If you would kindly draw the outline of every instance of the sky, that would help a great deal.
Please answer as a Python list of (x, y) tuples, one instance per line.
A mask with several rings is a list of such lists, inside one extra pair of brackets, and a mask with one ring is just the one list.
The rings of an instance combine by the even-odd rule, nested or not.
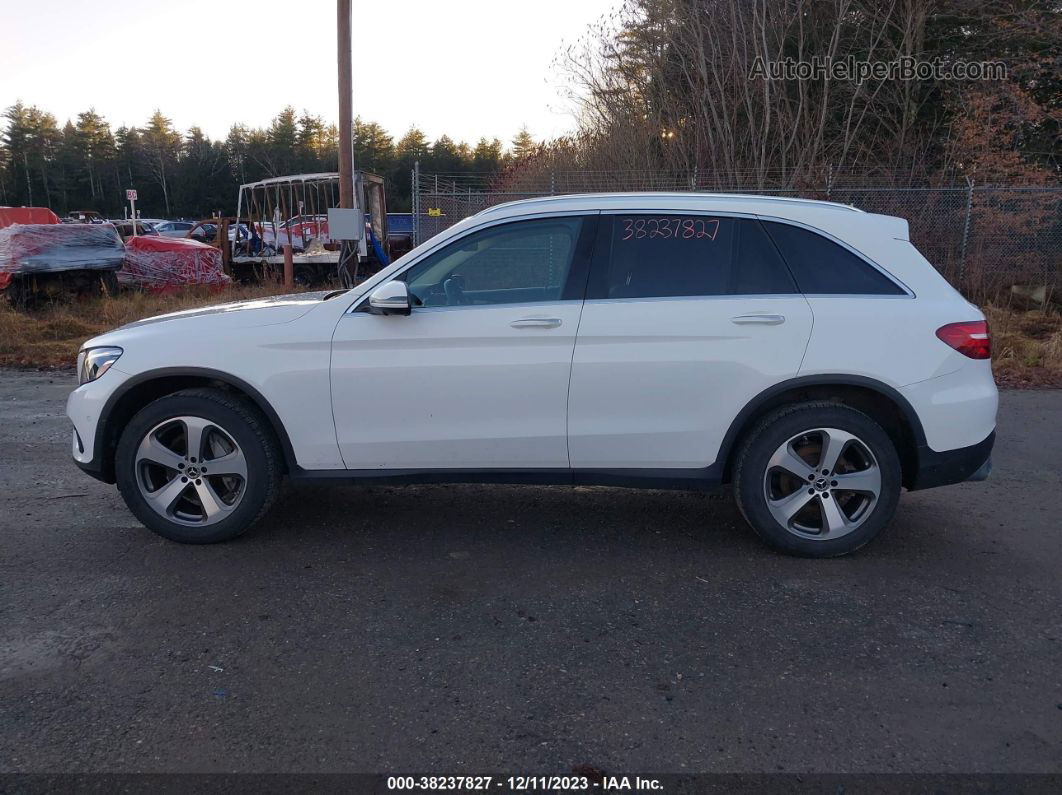
[[(3, 0), (4, 22), (0, 27), (0, 109), (20, 100), (54, 113), (60, 125), (92, 106), (115, 127), (141, 125), (158, 107), (182, 131), (197, 123), (212, 138), (224, 138), (233, 122), (264, 127), (287, 103), (333, 122), (337, 117), (335, 3), (331, 0), (242, 0), (166, 2)], [(353, 0), (354, 115), (382, 124), (396, 139), (415, 124), (432, 140), (443, 134), (473, 143), (481, 136), (497, 137), (507, 144), (524, 124), (537, 140), (559, 136), (575, 127), (570, 104), (562, 95), (563, 77), (551, 67), (557, 53), (618, 6), (620, 0), (497, 0), (493, 1)]]

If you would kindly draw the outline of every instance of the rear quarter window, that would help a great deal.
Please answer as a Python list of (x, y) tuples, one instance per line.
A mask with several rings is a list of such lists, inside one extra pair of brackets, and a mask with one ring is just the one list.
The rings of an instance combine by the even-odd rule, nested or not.
[(905, 291), (878, 270), (850, 251), (816, 232), (789, 224), (774, 222), (762, 222), (764, 227), (788, 265), (801, 292), (807, 294), (890, 295), (905, 295)]

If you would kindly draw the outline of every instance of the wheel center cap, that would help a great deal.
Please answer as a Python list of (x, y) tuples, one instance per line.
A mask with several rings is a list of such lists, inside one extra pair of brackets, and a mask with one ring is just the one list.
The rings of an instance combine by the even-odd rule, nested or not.
[(192, 465), (186, 468), (185, 472), (187, 477), (191, 478), (195, 478), (199, 476), (200, 472), (197, 466)]
[(821, 477), (816, 480), (814, 485), (817, 490), (824, 491), (828, 489), (829, 482), (825, 477)]

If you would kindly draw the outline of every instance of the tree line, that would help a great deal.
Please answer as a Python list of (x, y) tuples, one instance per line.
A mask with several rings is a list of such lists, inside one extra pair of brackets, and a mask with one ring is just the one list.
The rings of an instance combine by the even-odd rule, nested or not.
[[(601, 188), (630, 189), (630, 172), (695, 174), (697, 187), (797, 190), (847, 174), (873, 186), (925, 186), (951, 181), (1058, 184), (1062, 179), (1062, 9), (1057, 0), (626, 0), (616, 12), (590, 28), (581, 40), (559, 53), (554, 69), (568, 79), (568, 95), (578, 112), (573, 135), (539, 143), (524, 128), (506, 149), (498, 139), (481, 138), (474, 146), (443, 135), (433, 142), (415, 127), (396, 140), (376, 122), (354, 121), (355, 166), (385, 176), (391, 210), (409, 210), (412, 163), (420, 161), (423, 173), (479, 175), (501, 190), (548, 184), (550, 172), (595, 172), (615, 179)], [(52, 113), (19, 102), (6, 110), (0, 142), (0, 204), (44, 204), (62, 212), (82, 208), (120, 215), (126, 187), (137, 188), (144, 215), (195, 216), (234, 211), (238, 184), (283, 174), (337, 170), (337, 130), (317, 116), (286, 107), (263, 129), (235, 123), (224, 140), (211, 140), (198, 126), (180, 133), (159, 110), (142, 126), (113, 128), (92, 108), (60, 126)], [(1003, 62), (1008, 70), (1003, 79), (773, 79), (757, 76), (756, 63), (817, 61), (891, 63), (906, 59), (949, 66), (961, 62)]]
[[(73, 210), (90, 209), (109, 217), (121, 217), (127, 187), (138, 190), (138, 208), (145, 217), (208, 217), (215, 213), (234, 214), (238, 185), (273, 176), (338, 170), (338, 130), (317, 116), (287, 106), (263, 129), (235, 123), (224, 140), (213, 140), (195, 125), (182, 134), (159, 109), (143, 126), (114, 128), (92, 107), (60, 127), (54, 114), (20, 101), (5, 110), (0, 138), (0, 205), (48, 206), (62, 216)], [(537, 150), (529, 130), (522, 128), (506, 148), (498, 138), (482, 138), (473, 146), (444, 135), (432, 142), (415, 126), (396, 141), (379, 123), (355, 119), (353, 125), (354, 167), (380, 174), (386, 178), (389, 210), (401, 212), (410, 210), (411, 171), (416, 160), (425, 172), (491, 175)]]
[[(628, 0), (614, 13), (590, 28), (582, 39), (561, 51), (553, 68), (567, 77), (567, 93), (578, 108), (578, 129), (573, 135), (554, 141), (505, 176), (507, 189), (540, 182), (543, 172), (586, 170), (618, 175), (634, 170), (720, 176), (722, 187), (754, 189), (795, 188), (826, 183), (832, 174), (852, 174), (869, 186), (925, 186), (948, 180), (1059, 183), (1062, 172), (1062, 8), (1056, 0), (647, 0)], [(791, 62), (899, 63), (904, 60), (938, 65), (945, 72), (960, 62), (1001, 62), (1007, 68), (1004, 79), (965, 80), (936, 76), (901, 79), (891, 76), (856, 80), (817, 76), (801, 79), (764, 79), (756, 64)]]

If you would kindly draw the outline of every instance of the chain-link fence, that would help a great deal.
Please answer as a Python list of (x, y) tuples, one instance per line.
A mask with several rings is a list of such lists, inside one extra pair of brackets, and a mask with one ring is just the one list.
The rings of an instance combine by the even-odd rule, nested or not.
[(827, 176), (820, 185), (786, 189), (751, 190), (734, 186), (745, 182), (708, 175), (649, 172), (551, 172), (503, 177), (427, 174), (413, 170), (413, 206), (416, 243), (422, 242), (466, 217), (502, 202), (560, 194), (612, 191), (699, 191), (764, 194), (825, 200), (851, 205), (869, 212), (903, 217), (910, 222), (911, 240), (949, 281), (975, 300), (998, 299), (1015, 284), (1046, 289), (1043, 301), (1062, 294), (1062, 187), (979, 185), (975, 184), (918, 188), (889, 188), (858, 184), (851, 176), (843, 180)]

